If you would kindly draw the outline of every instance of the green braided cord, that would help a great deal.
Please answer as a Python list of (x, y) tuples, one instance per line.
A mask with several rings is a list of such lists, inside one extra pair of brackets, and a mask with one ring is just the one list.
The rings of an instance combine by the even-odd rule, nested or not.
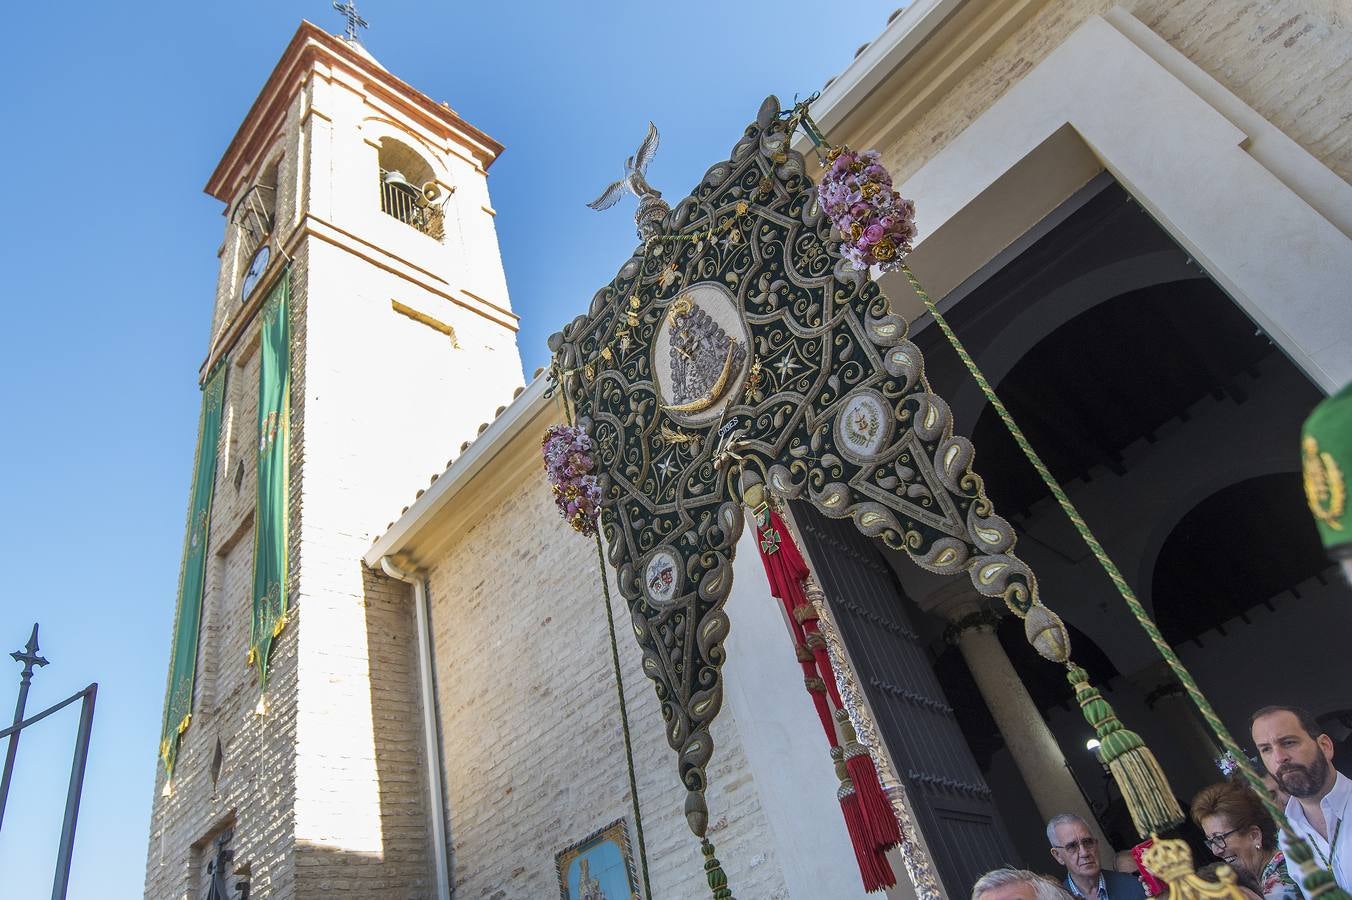
[[(612, 599), (609, 591), (606, 565), (599, 530), (594, 534), (614, 672), (618, 698), (631, 799), (635, 822), (635, 829), (645, 897), (652, 898), (644, 832), (639, 803), (629, 723), (613, 615)], [(562, 389), (566, 417), (570, 425), (575, 425), (575, 418), (569, 396), (560, 376), (557, 382)]]
[(639, 804), (629, 724), (612, 609), (612, 602), (606, 575), (606, 566), (599, 531), (595, 535), (595, 539), (604, 598), (612, 659), (619, 702), (621, 722), (633, 811), (635, 818), (635, 828), (645, 895), (650, 900), (653, 896), (650, 885), (644, 833)]
[[(1011, 435), (1118, 590), (1133, 615), (1184, 688), (1219, 741), (1238, 763), (1238, 769), (1286, 835), (1291, 851), (1289, 855), (1299, 863), (1312, 858), (1312, 851), (1292, 829), (1283, 811), (1272, 799), (1260, 777), (1247, 762), (1247, 756), (1231, 735), (1172, 648), (1163, 638), (1159, 630), (1073, 504), (1042, 461), (953, 330), (909, 267), (903, 262), (901, 270)], [(1317, 871), (1307, 875), (1306, 887), (1314, 890), (1313, 879), (1321, 886), (1332, 881), (1331, 875), (1326, 882), (1318, 876), (1328, 874)], [(1335, 886), (1322, 894), (1329, 900), (1350, 897)]]
[(706, 838), (701, 838), (701, 852), (705, 858), (704, 867), (711, 892), (714, 900), (734, 900), (732, 893), (727, 886), (728, 882), (726, 875), (721, 868), (721, 864), (714, 855), (715, 849), (711, 842)]

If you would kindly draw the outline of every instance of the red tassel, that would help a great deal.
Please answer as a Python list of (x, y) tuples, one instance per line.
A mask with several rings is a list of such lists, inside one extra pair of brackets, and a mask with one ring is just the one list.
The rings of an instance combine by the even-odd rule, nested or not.
[[(802, 667), (805, 683), (827, 736), (840, 784), (837, 794), (866, 892), (876, 892), (897, 883), (884, 851), (900, 843), (899, 827), (867, 751), (858, 744), (837, 688), (825, 643), (819, 631), (815, 611), (803, 592), (803, 583), (810, 573), (797, 547), (776, 513), (771, 512), (769, 529), (776, 538), (768, 541), (765, 530), (761, 530), (760, 552), (773, 595), (782, 601), (794, 639), (796, 655)], [(832, 721), (831, 706), (836, 707), (835, 718), (853, 758), (841, 745)]]
[[(846, 767), (854, 785), (860, 807), (875, 847), (881, 851), (899, 845), (901, 837), (896, 816), (882, 789), (874, 764), (867, 750), (856, 744), (846, 748)], [(854, 748), (860, 751), (855, 755), (849, 755)]]
[[(884, 852), (874, 846), (853, 783), (845, 776), (841, 781), (838, 796), (847, 829), (860, 871), (862, 882), (866, 892), (871, 893), (896, 885), (896, 879)], [(832, 751), (837, 760), (837, 773), (844, 776), (844, 767), (837, 755), (838, 751)]]

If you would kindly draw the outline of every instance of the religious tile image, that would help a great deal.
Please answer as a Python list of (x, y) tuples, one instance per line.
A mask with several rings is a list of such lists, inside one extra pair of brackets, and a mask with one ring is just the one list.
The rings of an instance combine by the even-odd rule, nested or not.
[(620, 819), (560, 852), (556, 857), (561, 900), (638, 900), (639, 896), (633, 875), (633, 863), (624, 819)]

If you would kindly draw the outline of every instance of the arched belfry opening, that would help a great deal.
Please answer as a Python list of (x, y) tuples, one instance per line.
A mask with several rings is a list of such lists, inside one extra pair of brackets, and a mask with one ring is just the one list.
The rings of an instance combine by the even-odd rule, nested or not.
[(378, 154), (378, 168), (380, 207), (383, 212), (427, 235), (440, 241), (444, 235), (444, 219), (440, 201), (443, 191), (437, 183), (435, 173), (430, 163), (409, 145), (393, 138), (381, 138)]

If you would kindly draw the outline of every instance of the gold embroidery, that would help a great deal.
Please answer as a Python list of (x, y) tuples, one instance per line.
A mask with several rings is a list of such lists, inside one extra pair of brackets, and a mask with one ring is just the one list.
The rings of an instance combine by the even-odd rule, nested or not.
[(1342, 531), (1341, 519), (1345, 510), (1346, 494), (1346, 485), (1341, 471), (1331, 454), (1325, 452), (1321, 453), (1315, 438), (1307, 435), (1302, 442), (1304, 488), (1309, 507), (1313, 515), (1331, 529)]

